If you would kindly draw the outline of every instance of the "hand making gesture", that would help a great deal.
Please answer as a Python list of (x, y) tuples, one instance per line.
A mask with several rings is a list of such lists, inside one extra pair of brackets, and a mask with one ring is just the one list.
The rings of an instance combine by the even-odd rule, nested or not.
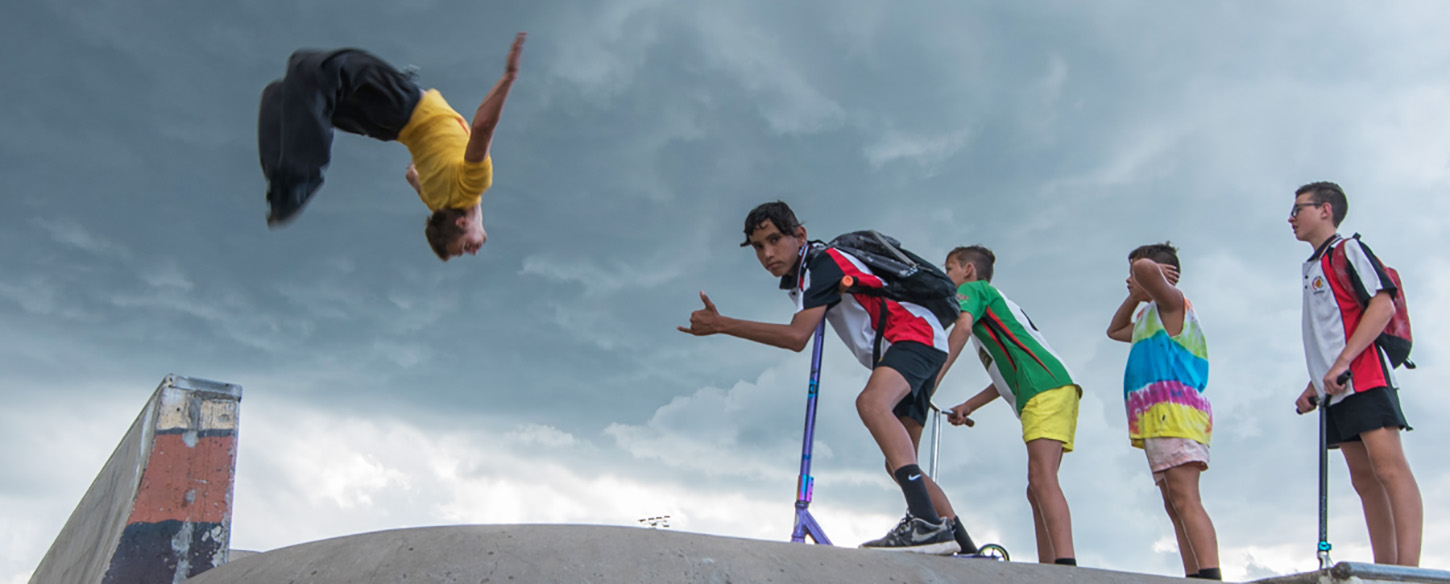
[(722, 331), (723, 318), (719, 313), (717, 308), (705, 293), (701, 291), (700, 296), (705, 308), (692, 312), (689, 327), (676, 327), (679, 331), (699, 336), (716, 334)]

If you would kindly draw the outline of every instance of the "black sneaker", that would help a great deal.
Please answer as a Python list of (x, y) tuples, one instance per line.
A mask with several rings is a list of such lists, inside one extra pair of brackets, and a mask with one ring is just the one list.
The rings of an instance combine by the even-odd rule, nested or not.
[(932, 523), (908, 514), (887, 535), (882, 538), (861, 544), (860, 548), (865, 548), (939, 555), (953, 555), (961, 549), (954, 537), (954, 531), (950, 523), (944, 520)]

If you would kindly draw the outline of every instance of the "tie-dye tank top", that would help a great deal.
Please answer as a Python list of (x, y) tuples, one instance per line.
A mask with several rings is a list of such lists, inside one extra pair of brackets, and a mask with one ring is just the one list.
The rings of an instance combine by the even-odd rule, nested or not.
[(1185, 299), (1183, 327), (1177, 336), (1169, 336), (1161, 320), (1156, 303), (1151, 302), (1139, 312), (1134, 322), (1131, 348), (1125, 372), (1124, 386), (1130, 438), (1134, 446), (1141, 448), (1145, 438), (1177, 437), (1191, 439), (1206, 445), (1210, 443), (1212, 428), (1212, 409), (1203, 392), (1206, 387), (1209, 369), (1205, 338), (1191, 303)]

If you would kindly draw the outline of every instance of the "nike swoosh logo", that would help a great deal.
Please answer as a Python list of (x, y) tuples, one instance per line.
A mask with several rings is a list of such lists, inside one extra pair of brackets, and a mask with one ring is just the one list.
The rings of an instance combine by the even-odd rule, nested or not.
[(915, 481), (919, 479), (923, 475), (919, 474), (914, 474), (916, 475), (909, 475), (908, 480), (911, 481)]

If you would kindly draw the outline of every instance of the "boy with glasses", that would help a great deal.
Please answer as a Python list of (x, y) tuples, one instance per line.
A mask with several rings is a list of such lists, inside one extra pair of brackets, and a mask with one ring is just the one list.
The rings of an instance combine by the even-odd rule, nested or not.
[[(1415, 566), (1419, 564), (1423, 525), (1423, 507), (1420, 491), (1403, 452), (1400, 430), (1410, 428), (1402, 412), (1391, 365), (1384, 350), (1374, 343), (1394, 315), (1393, 296), (1399, 292), (1379, 260), (1356, 238), (1342, 238), (1336, 231), (1347, 213), (1347, 197), (1340, 186), (1331, 182), (1315, 182), (1299, 188), (1288, 220), (1297, 239), (1310, 245), (1314, 252), (1303, 265), (1303, 337), (1310, 382), (1295, 402), (1300, 414), (1315, 410), (1309, 399), (1317, 394), (1319, 407), (1327, 407), (1326, 444), (1341, 450), (1362, 503), (1375, 563)], [(1347, 282), (1341, 281), (1330, 261), (1342, 261)], [(1337, 379), (1348, 370), (1352, 377), (1342, 385)]]

